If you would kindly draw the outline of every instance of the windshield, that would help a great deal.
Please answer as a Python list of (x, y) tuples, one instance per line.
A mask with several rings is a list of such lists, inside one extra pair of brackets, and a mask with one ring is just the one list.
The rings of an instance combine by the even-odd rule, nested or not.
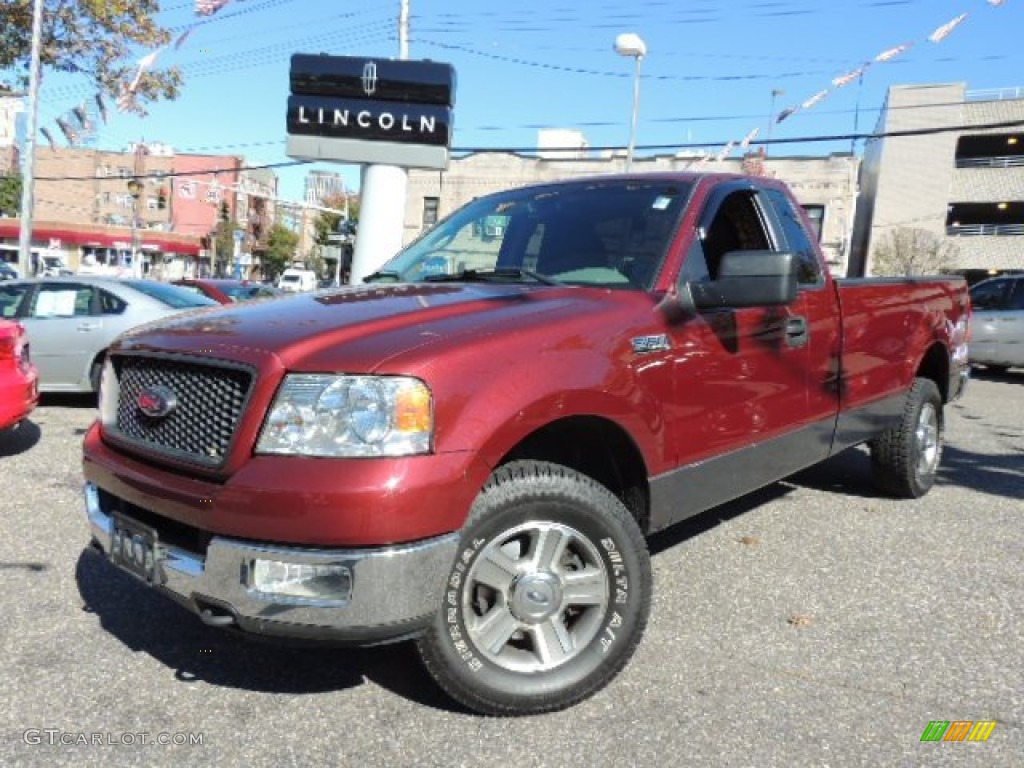
[(132, 288), (153, 298), (175, 309), (182, 309), (195, 307), (216, 306), (217, 302), (186, 288), (156, 281), (136, 280), (125, 280), (124, 283)]
[(691, 189), (689, 183), (659, 180), (596, 180), (508, 191), (475, 200), (443, 220), (367, 279), (413, 282), (447, 279), (523, 276), (533, 274), (568, 284), (644, 290), (651, 289)]

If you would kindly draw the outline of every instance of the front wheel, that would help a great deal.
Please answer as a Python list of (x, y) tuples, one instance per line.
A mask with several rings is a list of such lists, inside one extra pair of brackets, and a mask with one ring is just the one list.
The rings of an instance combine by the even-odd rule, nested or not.
[(943, 448), (944, 425), (943, 406), (941, 396), (934, 382), (928, 379), (916, 378), (908, 393), (900, 423), (888, 430), (871, 444), (872, 465), (877, 482), (885, 491), (902, 498), (918, 498), (926, 494), (935, 483)]
[(604, 487), (567, 467), (523, 460), (499, 468), (481, 491), (464, 528), (458, 554), (449, 573), (440, 612), (419, 642), (419, 651), (429, 673), (456, 700), (478, 712), (493, 715), (528, 715), (566, 708), (597, 692), (621, 671), (639, 643), (649, 615), (652, 581), (649, 557), (642, 533), (622, 503)]

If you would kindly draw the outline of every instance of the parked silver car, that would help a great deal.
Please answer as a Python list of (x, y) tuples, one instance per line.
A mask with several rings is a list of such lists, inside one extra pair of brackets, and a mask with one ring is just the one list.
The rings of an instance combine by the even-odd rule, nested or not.
[(45, 392), (96, 392), (106, 349), (118, 334), (142, 324), (196, 308), (220, 306), (217, 302), (183, 288), (155, 281), (84, 276), (8, 280), (0, 283), (0, 317), (18, 320), (24, 325), (31, 343), (32, 357), (39, 371), (39, 390)]
[(1024, 367), (1024, 273), (991, 278), (975, 284), (970, 290), (973, 309), (972, 330), (969, 346), (969, 359), (971, 364), (984, 365), (990, 369), (1003, 370), (1010, 367)]

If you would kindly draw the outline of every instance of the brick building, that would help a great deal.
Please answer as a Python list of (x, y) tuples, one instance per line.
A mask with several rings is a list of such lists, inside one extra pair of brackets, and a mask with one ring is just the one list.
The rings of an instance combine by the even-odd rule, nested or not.
[[(166, 279), (211, 272), (212, 264), (209, 251), (203, 248), (203, 239), (217, 226), (221, 203), (226, 205), (229, 218), (235, 217), (240, 170), (245, 161), (241, 157), (179, 154), (164, 144), (132, 144), (125, 153), (92, 149), (36, 147), (32, 248), (59, 255), (71, 271), (123, 273), (130, 271), (132, 252), (139, 252), (142, 274)], [(20, 220), (0, 218), (0, 246), (17, 245)]]

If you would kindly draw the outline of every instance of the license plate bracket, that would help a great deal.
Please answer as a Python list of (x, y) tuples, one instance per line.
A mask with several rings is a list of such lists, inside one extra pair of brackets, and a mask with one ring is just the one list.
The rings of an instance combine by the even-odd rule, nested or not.
[(109, 556), (112, 563), (128, 571), (149, 584), (162, 584), (160, 562), (160, 549), (157, 531), (152, 527), (116, 512), (112, 516), (111, 545)]

